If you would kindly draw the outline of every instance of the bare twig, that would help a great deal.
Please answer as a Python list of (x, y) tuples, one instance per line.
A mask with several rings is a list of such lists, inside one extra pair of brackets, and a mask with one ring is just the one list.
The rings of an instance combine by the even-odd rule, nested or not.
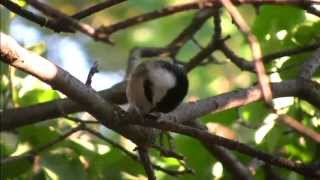
[(148, 148), (146, 147), (138, 146), (137, 149), (140, 159), (140, 160), (144, 167), (146, 174), (148, 178), (148, 180), (156, 180), (156, 178), (151, 161), (150, 161)]
[(197, 13), (190, 24), (168, 45), (167, 46), (169, 50), (170, 48), (171, 53), (171, 55), (173, 58), (184, 45), (187, 41), (193, 37), (194, 35), (202, 26), (207, 20), (207, 19), (211, 17), (214, 11), (214, 9), (210, 8), (206, 8), (208, 9), (201, 10)]
[(161, 155), (164, 155), (166, 157), (171, 157), (175, 158), (179, 160), (185, 160), (185, 157), (182, 155), (170, 149), (166, 149), (158, 145), (154, 144), (153, 143), (152, 148), (154, 148), (160, 151)]
[[(314, 166), (295, 162), (281, 157), (277, 157), (272, 155), (250, 147), (242, 143), (223, 138), (224, 137), (214, 135), (204, 131), (194, 128), (179, 124), (173, 123), (173, 119), (161, 119), (158, 121), (150, 120), (142, 122), (144, 126), (145, 125), (152, 127), (187, 135), (195, 138), (207, 144), (214, 144), (222, 146), (232, 150), (236, 150), (252, 157), (255, 157), (268, 163), (276, 166), (286, 168), (294, 171), (304, 175), (308, 177), (320, 177), (320, 170)], [(142, 123), (141, 121), (136, 123)]]
[(317, 132), (311, 129), (306, 127), (301, 123), (296, 120), (290, 116), (283, 114), (284, 115), (280, 115), (278, 121), (279, 121), (287, 126), (291, 127), (294, 130), (303, 136), (312, 140), (320, 144), (320, 134)]
[(9, 0), (3, 0), (5, 1), (1, 1), (0, 4), (1, 4), (9, 10), (21, 16), (22, 17), (27, 19), (42, 26), (52, 29), (57, 32), (62, 32), (60, 31), (67, 32), (74, 32), (74, 30), (67, 26), (61, 26), (61, 24), (57, 23), (57, 21), (43, 17), (25, 9), (24, 9), (15, 3)]
[(205, 59), (213, 53), (213, 51), (217, 50), (219, 47), (221, 43), (222, 42), (225, 41), (230, 37), (228, 36), (223, 39), (220, 40), (221, 42), (216, 42), (213, 40), (211, 40), (211, 42), (197, 54), (189, 60), (189, 61), (184, 67), (187, 72), (191, 71), (193, 69), (203, 62), (204, 58)]
[(273, 60), (278, 58), (286, 56), (290, 56), (294, 55), (311, 51), (315, 50), (320, 47), (320, 43), (314, 43), (316, 44), (307, 45), (300, 47), (298, 47), (281, 51), (269, 54), (264, 56), (263, 59), (265, 63), (269, 63)]
[(187, 10), (196, 9), (198, 8), (198, 4), (196, 3), (188, 3), (180, 5), (166, 7), (160, 10), (158, 10), (141, 15), (126, 19), (126, 20), (107, 26), (104, 26), (99, 29), (101, 31), (105, 32), (105, 33), (110, 35), (115, 32), (138, 24), (159, 18), (174, 14), (175, 13), (182, 12)]
[[(221, 64), (221, 62), (220, 62), (212, 55), (208, 56), (208, 57), (206, 61), (201, 63), (200, 65), (206, 65), (210, 63), (219, 64)], [(197, 40), (193, 37), (192, 36), (191, 41), (198, 47), (199, 47), (200, 50), (202, 50), (205, 48), (197, 41), (199, 40)]]
[(269, 84), (269, 80), (264, 67), (262, 57), (262, 53), (259, 42), (258, 41), (255, 36), (251, 31), (249, 27), (245, 21), (244, 20), (242, 16), (230, 0), (221, 0), (221, 2), (229, 12), (233, 19), (235, 21), (242, 32), (247, 38), (248, 39), (254, 61), (254, 66), (257, 73), (259, 84), (260, 84), (265, 102), (271, 106), (272, 106), (272, 92)]
[(59, 23), (61, 23), (65, 26), (69, 26), (93, 38), (96, 40), (100, 40), (110, 44), (111, 43), (105, 33), (98, 31), (89, 25), (87, 24), (81, 23), (56, 9), (55, 9), (48, 5), (44, 3), (37, 0), (27, 0), (27, 2), (40, 11), (45, 14), (56, 19)]
[(90, 69), (90, 71), (89, 71), (85, 85), (89, 87), (91, 87), (92, 78), (95, 73), (99, 72), (98, 67), (98, 63), (96, 60)]
[(77, 19), (81, 19), (89, 16), (99, 11), (103, 10), (107, 8), (109, 8), (115, 5), (117, 5), (126, 1), (128, 0), (106, 0), (102, 2), (95, 5), (89, 7), (85, 9), (80, 11), (81, 12), (76, 13), (70, 17)]
[(224, 43), (222, 43), (220, 47), (220, 49), (230, 60), (231, 61), (239, 67), (240, 69), (249, 71), (254, 72), (254, 64), (241, 57), (237, 55)]

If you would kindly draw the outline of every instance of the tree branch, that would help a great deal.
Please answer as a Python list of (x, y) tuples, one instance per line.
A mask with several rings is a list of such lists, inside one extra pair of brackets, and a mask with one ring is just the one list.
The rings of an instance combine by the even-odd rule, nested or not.
[(89, 88), (77, 79), (59, 67), (47, 60), (23, 48), (12, 38), (0, 32), (0, 60), (36, 77), (44, 82), (45, 82), (66, 95), (83, 107), (87, 111), (104, 125), (112, 129), (136, 143), (145, 143), (149, 137), (145, 134), (149, 134), (142, 128), (134, 126), (115, 126), (121, 121), (129, 118), (122, 109), (107, 102), (96, 92), (91, 88)]
[(91, 15), (107, 8), (109, 8), (115, 5), (117, 5), (126, 1), (128, 0), (105, 0), (105, 1), (89, 7), (74, 14), (70, 17), (77, 19), (82, 19)]
[(305, 62), (302, 66), (300, 73), (300, 77), (306, 79), (311, 79), (312, 75), (313, 75), (320, 65), (320, 48), (318, 48), (309, 60), (305, 61)]
[[(277, 157), (264, 152), (260, 151), (242, 143), (234, 141), (215, 135), (209, 133), (195, 128), (186, 126), (181, 124), (174, 123), (175, 119), (171, 118), (171, 119), (165, 118), (167, 119), (162, 119), (156, 120), (151, 120), (145, 121), (141, 124), (151, 127), (157, 128), (163, 130), (170, 131), (182, 134), (193, 137), (208, 145), (212, 145), (213, 144), (222, 146), (232, 150), (235, 150), (250, 156), (261, 160), (273, 165), (289, 169), (301, 174), (307, 177), (320, 177), (320, 172), (319, 168), (318, 168), (313, 165), (307, 165), (300, 163), (295, 162), (281, 157)], [(141, 123), (140, 121), (136, 123)]]
[(87, 24), (81, 23), (56, 9), (55, 9), (48, 5), (37, 0), (27, 0), (28, 3), (38, 10), (47, 15), (56, 19), (57, 22), (64, 24), (61, 26), (68, 26), (85, 34), (95, 39), (96, 40), (100, 40), (110, 44), (111, 43), (105, 33), (98, 31), (89, 25)]

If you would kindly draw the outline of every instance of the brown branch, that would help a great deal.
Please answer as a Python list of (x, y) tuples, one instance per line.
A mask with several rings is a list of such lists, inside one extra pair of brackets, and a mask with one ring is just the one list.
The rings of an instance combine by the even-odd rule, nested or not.
[[(127, 19), (123, 21), (110, 25), (106, 26), (102, 26), (102, 27), (98, 29), (110, 35), (115, 32), (124, 29), (131, 27), (141, 23), (171, 15), (177, 13), (191, 10), (195, 9), (199, 9), (199, 2), (194, 2), (182, 4), (181, 4), (173, 6), (169, 6), (159, 10), (154, 11), (133, 17)], [(255, 5), (268, 4), (276, 4), (280, 5), (284, 4), (301, 6), (305, 5), (300, 1), (302, 0), (263, 0), (265, 1), (257, 0), (232, 0), (233, 3), (237, 5), (244, 4), (251, 4)], [(201, 8), (206, 8), (214, 6), (212, 5), (217, 5), (217, 6), (221, 5), (221, 2), (217, 0), (207, 0), (203, 5)], [(318, 0), (311, 0), (308, 2), (313, 3), (319, 3)]]
[(245, 59), (235, 54), (226, 44), (227, 43), (221, 43), (220, 49), (226, 56), (228, 58), (236, 65), (242, 70), (245, 70), (253, 72), (255, 71), (254, 66), (254, 64), (252, 62), (248, 61)]
[(192, 20), (190, 24), (171, 42), (167, 46), (168, 49), (170, 49), (171, 55), (171, 56), (175, 56), (178, 52), (185, 44), (187, 41), (191, 39), (194, 35), (202, 26), (207, 20), (209, 18), (210, 18), (215, 10), (211, 8), (206, 8), (208, 9), (200, 10), (199, 11)]
[[(217, 58), (212, 55), (210, 55), (205, 62), (203, 62), (200, 64), (198, 65), (206, 65), (210, 63), (219, 64), (220, 64), (222, 63), (218, 61)], [(199, 42), (198, 40), (193, 37), (192, 36), (191, 41), (201, 50), (205, 49), (204, 48)]]
[[(65, 99), (61, 99), (37, 104), (26, 107), (22, 107), (10, 109), (0, 112), (1, 119), (1, 123), (0, 130), (5, 130), (14, 129), (22, 126), (31, 124), (39, 122), (46, 120), (64, 116), (67, 114), (78, 112), (85, 111), (85, 108), (81, 106), (77, 103), (68, 98)], [(127, 102), (125, 91), (125, 86), (127, 85), (123, 82), (113, 86), (109, 89), (98, 92), (105, 100), (114, 104), (123, 104)]]
[(269, 80), (265, 70), (262, 58), (262, 53), (259, 42), (258, 41), (254, 34), (251, 32), (250, 28), (245, 21), (242, 16), (230, 0), (221, 0), (221, 1), (224, 6), (228, 11), (242, 32), (247, 38), (250, 46), (252, 55), (254, 60), (254, 66), (257, 73), (258, 79), (258, 81), (261, 87), (263, 94), (264, 100), (265, 100), (267, 104), (271, 105), (272, 103), (272, 92), (269, 84)]
[[(0, 112), (1, 117), (1, 130), (12, 129), (53, 118), (64, 116), (61, 112), (60, 108), (67, 114), (86, 110), (85, 109), (69, 99), (64, 99), (62, 100), (56, 100), (52, 102), (43, 103), (27, 107), (10, 109)], [(217, 112), (245, 105), (260, 100), (262, 96), (258, 86), (235, 91), (223, 94), (198, 101), (195, 103), (187, 103), (182, 105), (175, 111), (169, 114), (179, 117), (184, 114), (189, 117), (194, 119), (210, 112)], [(280, 83), (272, 83), (272, 88), (274, 97), (296, 96), (309, 102), (320, 109), (320, 95), (314, 94), (320, 90), (316, 82), (306, 82), (303, 80), (292, 80), (290, 81), (284, 81)], [(100, 93), (107, 101), (122, 104), (126, 102), (125, 87), (125, 83), (120, 83), (111, 88)], [(195, 113), (199, 111), (199, 114)]]
[[(261, 160), (266, 162), (275, 166), (286, 168), (301, 174), (307, 177), (320, 177), (320, 170), (316, 167), (312, 165), (308, 165), (292, 161), (281, 157), (277, 157), (272, 155), (253, 148), (240, 142), (234, 141), (215, 135), (209, 133), (198, 129), (179, 124), (174, 123), (175, 119), (161, 119), (157, 121), (152, 120), (144, 121), (143, 124), (144, 125), (163, 130), (170, 131), (190, 136), (195, 138), (209, 145), (213, 144), (222, 146), (227, 148), (231, 150), (235, 150), (242, 153)], [(141, 123), (140, 121), (136, 123)]]
[(311, 79), (313, 75), (320, 65), (320, 48), (318, 48), (314, 53), (310, 59), (304, 62), (304, 63), (301, 68), (300, 75), (301, 78), (307, 79)]
[(47, 60), (23, 48), (13, 39), (11, 37), (1, 33), (0, 35), (1, 39), (0, 44), (0, 60), (36, 77), (69, 97), (80, 105), (94, 117), (104, 125), (112, 129), (136, 143), (143, 142), (147, 142), (146, 138), (150, 138), (146, 134), (140, 127), (132, 126), (114, 126), (124, 119), (126, 123), (129, 118), (120, 107), (113, 105), (106, 101), (95, 91), (91, 88), (89, 88), (77, 79), (59, 67)]
[(42, 26), (49, 28), (57, 32), (62, 32), (60, 31), (67, 32), (74, 32), (74, 30), (69, 27), (65, 27), (60, 25), (62, 24), (57, 23), (57, 21), (43, 17), (38, 15), (21, 7), (13, 2), (9, 0), (3, 0), (5, 1), (1, 1), (0, 4), (1, 4), (9, 10), (21, 16), (22, 17), (27, 19)]
[(311, 51), (315, 50), (320, 47), (320, 43), (316, 43), (314, 44), (308, 45), (300, 47), (298, 47), (281, 51), (269, 54), (264, 56), (263, 59), (265, 63), (269, 63), (273, 60), (278, 58), (286, 56), (290, 56), (294, 55)]
[(195, 68), (200, 64), (202, 63), (204, 59), (205, 59), (212, 54), (215, 50), (219, 49), (219, 47), (221, 43), (229, 38), (229, 36), (228, 36), (225, 38), (220, 40), (220, 42), (216, 42), (213, 40), (211, 40), (209, 44), (205, 47), (197, 54), (189, 60), (189, 62), (185, 65), (184, 69), (185, 67), (186, 72), (188, 72)]
[(302, 6), (307, 12), (316, 16), (320, 17), (320, 11), (318, 10), (314, 7), (313, 7), (311, 2), (309, 3), (310, 2), (306, 2), (306, 5)]
[(115, 5), (117, 5), (126, 1), (128, 0), (105, 0), (105, 1), (89, 7), (76, 13), (70, 17), (77, 19), (82, 19), (91, 15), (99, 11), (103, 10), (107, 8), (109, 8)]
[[(273, 60), (282, 57), (287, 56), (291, 56), (302, 53), (315, 50), (320, 47), (320, 44), (314, 44), (310, 45), (307, 45), (302, 47), (298, 47), (281, 51), (269, 54), (262, 57), (262, 58), (266, 64), (271, 62)], [(254, 72), (254, 68), (252, 62), (245, 59), (235, 54), (226, 44), (227, 43), (223, 43), (220, 47), (220, 50), (223, 51), (226, 56), (227, 57), (235, 64), (240, 68), (240, 69), (249, 71)]]
[(172, 15), (172, 14), (198, 8), (198, 4), (196, 3), (189, 3), (185, 4), (166, 7), (160, 10), (158, 10), (141, 15), (126, 19), (126, 20), (110, 25), (100, 27), (99, 30), (105, 32), (105, 33), (110, 35), (115, 32), (138, 24), (166, 16)]
[(28, 3), (38, 10), (47, 15), (51, 17), (55, 18), (58, 23), (62, 23), (62, 26), (69, 26), (76, 30), (77, 30), (97, 40), (103, 41), (110, 44), (111, 43), (105, 33), (98, 31), (89, 25), (84, 23), (81, 23), (56, 9), (55, 9), (48, 5), (37, 0), (27, 0)]
[[(82, 105), (86, 105), (86, 109), (99, 120), (104, 124), (108, 126), (112, 121), (117, 122), (120, 120), (126, 122), (130, 122), (129, 118), (121, 110), (114, 107), (109, 111), (110, 107), (108, 103), (102, 103), (101, 98), (92, 90), (83, 85), (82, 83), (71, 79), (72, 75), (65, 74), (61, 77), (60, 75), (47, 70), (52, 70), (60, 72), (59, 68), (55, 66), (46, 60), (38, 56), (27, 51), (17, 44), (14, 40), (3, 34), (1, 34), (0, 52), (1, 60), (19, 68), (31, 74), (52, 85), (60, 90)], [(216, 99), (213, 101), (207, 100), (202, 102), (203, 110), (195, 113), (197, 113), (198, 117), (204, 115), (200, 113), (211, 112), (212, 109), (231, 107), (237, 105), (242, 105), (255, 98), (260, 99), (262, 96), (261, 91), (257, 86), (256, 88), (251, 89), (253, 94), (242, 94), (246, 99), (239, 100), (239, 96), (242, 93), (248, 93), (245, 91), (240, 93), (236, 92), (232, 93), (235, 97), (234, 99), (225, 98), (220, 100)], [(244, 144), (233, 143), (220, 138), (219, 137), (217, 143), (228, 148), (239, 150), (241, 152), (250, 155), (261, 155), (261, 159), (274, 164), (280, 163), (280, 166), (295, 170), (301, 173), (301, 168), (305, 173), (309, 173), (309, 168), (303, 165), (299, 165), (283, 159), (273, 159), (275, 158), (260, 152), (256, 152)], [(189, 135), (195, 134), (195, 138), (205, 138), (204, 139), (209, 138), (210, 142), (216, 142), (217, 139), (212, 137), (212, 135), (209, 137), (200, 130), (194, 131), (194, 128), (188, 127), (187, 131), (184, 126), (178, 130), (174, 128), (182, 126), (172, 123), (164, 127), (163, 130), (172, 126), (173, 129), (168, 129), (176, 132), (185, 133)], [(124, 136), (136, 141), (137, 136), (141, 135), (145, 135), (126, 126), (121, 129), (115, 129), (112, 125), (111, 127)], [(288, 81), (287, 83), (288, 87), (284, 86), (282, 87), (294, 94), (300, 88), (294, 87), (289, 87), (289, 84), (300, 87), (301, 83), (294, 81)], [(191, 111), (188, 113), (183, 114), (181, 118), (188, 116), (188, 118), (194, 118), (194, 116), (189, 116)], [(190, 104), (190, 107), (200, 104), (199, 102)], [(279, 90), (278, 94), (284, 93), (283, 91)], [(107, 117), (108, 121), (107, 123), (103, 120)], [(317, 173), (315, 170), (311, 175)], [(291, 95), (288, 91), (286, 95)], [(41, 69), (37, 69), (37, 67), (42, 67)], [(141, 139), (145, 141), (144, 136)], [(85, 93), (81, 93), (83, 89)], [(90, 99), (82, 99), (86, 97)], [(67, 77), (67, 80), (62, 79)], [(61, 84), (65, 85), (62, 88)], [(186, 108), (185, 108), (185, 110), (191, 110)], [(52, 78), (54, 77), (59, 79)], [(157, 125), (158, 123), (153, 124)]]
[(291, 127), (294, 130), (303, 136), (312, 140), (320, 144), (320, 134), (313, 130), (304, 126), (303, 124), (291, 117), (287, 115), (283, 114), (284, 115), (280, 115), (278, 121), (279, 121), (287, 126)]
[(140, 159), (141, 163), (142, 163), (145, 170), (146, 174), (148, 178), (148, 180), (156, 180), (156, 178), (151, 161), (149, 157), (149, 152), (147, 147), (144, 147), (138, 146), (137, 149)]

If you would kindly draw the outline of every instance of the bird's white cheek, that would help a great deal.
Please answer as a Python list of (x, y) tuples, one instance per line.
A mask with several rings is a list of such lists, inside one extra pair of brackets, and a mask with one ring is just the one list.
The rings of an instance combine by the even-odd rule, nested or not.
[(176, 80), (172, 73), (162, 69), (157, 69), (153, 71), (151, 71), (149, 76), (154, 84), (152, 88), (153, 92), (153, 105), (155, 105), (160, 101), (161, 101), (164, 96), (166, 95), (167, 91), (175, 86), (176, 82)]

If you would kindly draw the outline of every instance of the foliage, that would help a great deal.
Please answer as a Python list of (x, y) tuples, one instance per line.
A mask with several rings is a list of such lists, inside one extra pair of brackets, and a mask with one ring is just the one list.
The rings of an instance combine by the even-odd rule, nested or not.
[[(33, 51), (52, 59), (62, 66), (65, 60), (77, 64), (77, 59), (64, 59), (56, 52), (60, 47), (55, 45), (63, 46), (62, 39), (68, 39), (79, 44), (80, 49), (90, 61), (95, 60), (99, 61), (101, 71), (123, 74), (129, 50), (133, 47), (142, 46), (164, 46), (180, 33), (190, 21), (195, 12), (187, 12), (142, 24), (117, 33), (112, 36), (112, 40), (117, 44), (113, 47), (91, 40), (78, 34), (71, 37), (67, 34), (57, 34), (42, 28), (16, 16), (5, 16), (7, 24), (1, 23), (1, 31), (7, 31), (17, 38)], [(144, 172), (140, 164), (132, 160), (118, 149), (101, 140), (87, 133), (79, 132), (62, 142), (38, 154), (41, 162), (37, 164), (27, 159), (11, 162), (1, 166), (1, 179), (78, 179), (138, 179)], [(293, 132), (287, 127), (266, 119), (272, 113), (261, 101), (250, 105), (215, 113), (209, 114), (201, 118), (203, 123), (219, 123), (236, 134), (238, 139), (267, 152), (278, 154), (290, 159), (308, 162), (319, 161), (319, 145)], [(251, 26), (253, 31), (260, 41), (264, 54), (315, 43), (320, 33), (320, 19), (307, 14), (303, 10), (290, 6), (263, 5), (259, 9), (259, 14), (256, 14), (252, 6), (240, 6), (241, 12), (252, 19)], [(217, 51), (213, 55), (222, 60), (223, 64), (211, 64), (198, 68), (189, 74), (191, 87), (186, 101), (212, 96), (253, 85), (256, 81), (255, 77), (251, 74), (241, 71)], [(20, 128), (10, 132), (1, 132), (1, 158), (19, 154), (48, 143), (75, 126), (75, 123), (64, 118), (59, 118), (53, 121), (48, 121)], [(30, 77), (18, 72), (10, 73), (7, 65), (1, 64), (1, 109), (7, 108), (7, 104), (17, 107), (21, 107), (57, 99), (64, 96), (35, 80), (27, 81)], [(177, 150), (187, 157), (187, 163), (197, 174), (184, 176), (180, 179), (213, 179), (213, 166), (217, 160), (213, 157), (196, 141), (176, 134), (175, 139)], [(92, 24), (108, 24), (116, 22), (127, 17), (150, 11), (169, 4), (174, 1), (159, 1), (153, 4), (147, 0), (131, 1), (125, 6), (117, 6), (87, 18), (85, 22)], [(273, 60), (267, 66), (272, 81), (283, 80), (295, 78), (302, 63), (309, 57), (310, 53)], [(310, 128), (320, 131), (320, 111), (303, 100), (293, 99), (282, 110), (294, 117)], [(246, 58), (250, 57), (250, 52), (247, 44), (230, 19), (229, 15), (223, 12), (223, 34), (228, 34), (232, 36), (228, 43), (241, 56)], [(87, 5), (87, 1), (55, 1), (50, 2), (60, 9), (70, 14)], [(196, 36), (202, 44), (206, 44), (213, 30), (213, 24), (210, 19)], [(39, 37), (34, 41), (13, 33), (17, 25), (36, 32)], [(178, 57), (185, 61), (199, 51), (194, 44), (188, 43), (182, 50)], [(154, 152), (154, 161), (165, 167), (176, 168), (180, 165), (176, 160), (160, 157)], [(109, 132), (102, 131), (100, 126), (95, 124), (89, 126), (126, 146), (128, 150), (132, 150), (127, 141)], [(287, 179), (292, 176), (302, 180), (301, 176), (283, 169), (275, 169)], [(273, 124), (260, 136), (261, 141), (257, 142), (259, 129), (266, 129), (266, 123)], [(159, 179), (176, 179), (161, 172), (157, 172)], [(248, 165), (251, 159), (241, 154), (235, 154)], [(228, 171), (224, 170), (222, 176), (228, 180), (232, 177)], [(259, 179), (263, 178), (263, 172), (260, 168), (255, 176)], [(87, 118), (87, 114), (79, 113), (74, 116)], [(11, 14), (1, 7), (1, 13)], [(320, 81), (319, 76), (315, 76), (315, 80)], [(40, 170), (35, 170), (35, 166), (40, 166)]]

